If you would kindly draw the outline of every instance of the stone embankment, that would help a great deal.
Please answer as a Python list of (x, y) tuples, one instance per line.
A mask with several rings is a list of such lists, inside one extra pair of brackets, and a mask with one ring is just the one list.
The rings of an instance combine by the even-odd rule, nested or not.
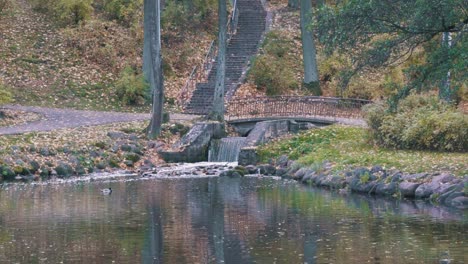
[(305, 184), (336, 190), (340, 192), (352, 192), (383, 196), (394, 197), (398, 199), (404, 199), (427, 200), (433, 203), (447, 206), (459, 209), (468, 209), (468, 177), (457, 177), (449, 173), (424, 173), (410, 174), (395, 170), (388, 170), (379, 166), (375, 166), (371, 168), (358, 168), (346, 170), (339, 172), (332, 172), (330, 164), (324, 164), (313, 168), (308, 166), (303, 166), (296, 162), (289, 160), (286, 156), (282, 156), (270, 164), (239, 166), (229, 171), (221, 173), (221, 176), (238, 177), (248, 174), (257, 174), (273, 176), (279, 176), (285, 179), (292, 179)]

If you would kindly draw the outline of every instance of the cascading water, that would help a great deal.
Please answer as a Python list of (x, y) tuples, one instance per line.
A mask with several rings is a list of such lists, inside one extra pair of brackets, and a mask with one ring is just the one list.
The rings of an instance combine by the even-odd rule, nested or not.
[(227, 138), (223, 138), (219, 140), (212, 140), (211, 143), (208, 156), (208, 161), (213, 162), (237, 162), (239, 153), (246, 139), (245, 137), (229, 137)]

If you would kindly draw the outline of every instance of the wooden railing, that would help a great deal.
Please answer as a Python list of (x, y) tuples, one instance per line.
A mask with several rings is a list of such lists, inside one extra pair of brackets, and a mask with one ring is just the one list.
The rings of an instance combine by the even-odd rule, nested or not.
[(315, 118), (325, 118), (329, 120), (335, 120), (339, 118), (354, 119), (362, 119), (362, 113), (361, 108), (365, 105), (371, 103), (371, 101), (358, 99), (336, 98), (330, 97), (308, 96), (276, 96), (272, 97), (262, 97), (234, 98), (226, 105), (226, 118), (228, 121), (269, 118), (276, 117)]
[[(218, 48), (214, 39), (210, 45), (203, 62), (201, 65), (196, 65), (193, 69), (180, 93), (178, 100), (180, 106), (185, 107), (188, 103), (194, 90), (196, 89), (196, 84), (207, 80), (210, 72), (216, 60)], [(238, 23), (239, 11), (237, 5), (237, 0), (234, 0), (232, 10), (228, 20), (227, 27), (227, 42), (228, 44), (232, 37), (236, 32)]]

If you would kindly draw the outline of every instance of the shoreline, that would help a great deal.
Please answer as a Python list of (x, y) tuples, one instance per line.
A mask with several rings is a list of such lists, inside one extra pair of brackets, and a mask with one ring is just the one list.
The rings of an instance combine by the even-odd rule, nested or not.
[(324, 169), (317, 170), (310, 167), (302, 165), (295, 161), (289, 160), (286, 156), (282, 156), (270, 164), (248, 165), (244, 167), (239, 166), (220, 176), (238, 177), (244, 174), (254, 174), (258, 172), (263, 175), (270, 176), (278, 176), (284, 179), (294, 180), (306, 185), (309, 185), (324, 189), (335, 190), (341, 193), (355, 193), (385, 197), (390, 197), (396, 200), (404, 199), (408, 200), (429, 202), (434, 205), (439, 205), (462, 210), (468, 209), (468, 178), (466, 175), (459, 177), (453, 174), (441, 172), (427, 173), (407, 173), (397, 170), (388, 170), (380, 166), (373, 166), (372, 168), (360, 167), (334, 172), (331, 170), (331, 166), (324, 165)]

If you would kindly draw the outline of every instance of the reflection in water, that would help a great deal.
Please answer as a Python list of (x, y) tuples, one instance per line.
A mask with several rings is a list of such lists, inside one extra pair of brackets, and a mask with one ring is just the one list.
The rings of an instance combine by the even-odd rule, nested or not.
[[(0, 188), (0, 263), (227, 263), (438, 263), (441, 258), (451, 259), (451, 263), (468, 263), (467, 248), (468, 219), (466, 213), (433, 206), (423, 203), (379, 199), (356, 195), (342, 196), (331, 192), (312, 189), (289, 182), (252, 178), (235, 179), (225, 178), (186, 179), (166, 179), (96, 183), (78, 183), (59, 185), (17, 185)], [(100, 189), (112, 187), (113, 193), (108, 196), (102, 196)]]

